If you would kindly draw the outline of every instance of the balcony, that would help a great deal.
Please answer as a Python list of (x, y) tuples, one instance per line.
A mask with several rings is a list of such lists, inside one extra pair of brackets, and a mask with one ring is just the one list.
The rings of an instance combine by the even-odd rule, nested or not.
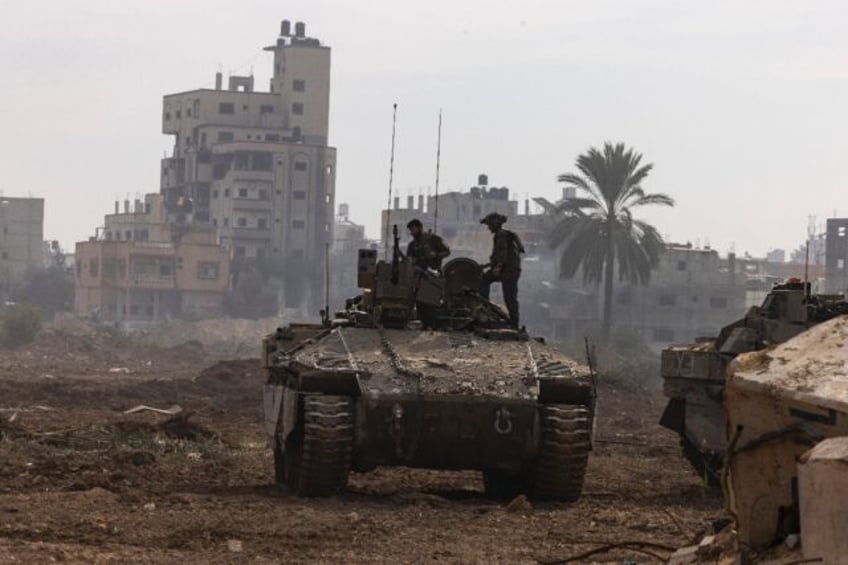
[(171, 289), (175, 288), (175, 279), (174, 275), (165, 275), (149, 273), (138, 273), (130, 276), (130, 283), (132, 287), (150, 289)]
[(272, 207), (272, 201), (269, 199), (262, 200), (258, 199), (240, 198), (232, 198), (232, 205), (233, 209), (238, 210), (263, 211), (270, 211)]

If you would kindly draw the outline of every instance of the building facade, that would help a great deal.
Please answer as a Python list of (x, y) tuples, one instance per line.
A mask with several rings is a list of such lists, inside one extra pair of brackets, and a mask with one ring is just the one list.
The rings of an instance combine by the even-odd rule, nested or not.
[(174, 136), (173, 154), (162, 161), (161, 191), (169, 218), (214, 228), (220, 243), (231, 252), (237, 264), (259, 262), (282, 281), (286, 304), (292, 307), (315, 301), (311, 291), (322, 279), (326, 242), (332, 242), (334, 216), (336, 149), (328, 145), (330, 67), (330, 48), (307, 36), (302, 22), (294, 25), (294, 34), (288, 20), (282, 21), (280, 37), (265, 50), (273, 54), (273, 73), (268, 92), (255, 91), (253, 76), (230, 76), (225, 88), (222, 75), (218, 72), (215, 89), (201, 89), (167, 95), (163, 99), (162, 132)]
[(5, 197), (0, 196), (0, 269), (4, 270), (11, 276), (19, 276), (29, 268), (45, 266), (47, 254), (43, 237), (44, 199), (40, 198), (27, 198)]
[(825, 243), (825, 271), (826, 291), (830, 293), (848, 294), (848, 218), (832, 218), (827, 220)]
[(77, 242), (75, 252), (75, 311), (77, 315), (116, 325), (124, 329), (135, 329), (168, 317), (200, 317), (220, 315), (230, 279), (230, 254), (218, 244), (213, 228), (165, 222), (161, 195), (148, 195), (144, 202), (138, 201), (132, 209), (125, 203), (125, 212), (107, 215), (98, 235), (85, 242)]

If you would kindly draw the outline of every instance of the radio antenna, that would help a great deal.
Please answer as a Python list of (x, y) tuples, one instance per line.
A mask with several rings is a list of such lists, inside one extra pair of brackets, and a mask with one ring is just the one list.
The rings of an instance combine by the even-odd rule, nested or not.
[(438, 126), (437, 143), (436, 166), (435, 189), (435, 193), (433, 231), (437, 232), (438, 214), (439, 208), (438, 204), (439, 194), (440, 166), (441, 131), (442, 129), (442, 111), (440, 108), (439, 113)]
[(390, 229), (390, 222), (393, 188), (393, 174), (395, 147), (396, 125), (397, 107), (397, 103), (393, 103), (393, 110), (391, 146), (389, 181), (388, 202), (386, 212), (386, 216), (384, 246), (384, 259), (388, 259), (388, 253)]

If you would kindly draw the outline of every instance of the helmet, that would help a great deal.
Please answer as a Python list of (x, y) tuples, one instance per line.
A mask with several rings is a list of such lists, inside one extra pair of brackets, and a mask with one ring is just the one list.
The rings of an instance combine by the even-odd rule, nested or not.
[(491, 212), (482, 219), (480, 221), (481, 224), (490, 225), (501, 225), (507, 221), (507, 217), (503, 215), (496, 212)]

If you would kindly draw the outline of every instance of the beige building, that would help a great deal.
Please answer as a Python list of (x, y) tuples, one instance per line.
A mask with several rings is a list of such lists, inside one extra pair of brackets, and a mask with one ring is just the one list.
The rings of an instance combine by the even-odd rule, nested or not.
[(268, 92), (255, 91), (253, 76), (230, 76), (226, 86), (220, 73), (216, 77), (216, 89), (201, 89), (164, 96), (162, 122), (163, 133), (175, 136), (173, 154), (162, 161), (162, 193), (169, 218), (214, 227), (221, 243), (240, 264), (259, 261), (283, 281), (287, 305), (296, 307), (319, 299), (310, 291), (322, 281), (325, 246), (333, 238), (336, 150), (328, 145), (330, 49), (305, 34), (305, 24), (297, 23), (294, 28), (284, 19), (278, 39), (265, 50), (273, 54), (273, 74)]
[[(510, 199), (510, 188), (488, 186), (488, 176), (482, 173), (478, 178), (478, 184), (465, 191), (452, 191), (439, 195), (438, 199), (432, 195), (426, 197), (426, 208), (424, 195), (406, 197), (406, 207), (401, 207), (401, 199), (395, 197), (392, 210), (383, 210), (381, 217), (381, 239), (384, 245), (391, 244), (391, 226), (397, 224), (403, 248), (409, 239), (405, 225), (414, 218), (421, 220), (426, 229), (432, 229), (435, 224), (437, 233), (442, 236), (451, 248), (453, 257), (470, 257), (481, 262), (486, 262), (492, 247), (492, 236), (485, 225), (480, 224), (481, 219), (493, 211), (508, 217), (505, 227), (517, 233), (530, 253), (543, 239), (546, 216), (542, 214), (530, 214), (529, 202), (525, 202), (523, 213), (520, 213), (520, 202)], [(388, 241), (386, 235), (387, 220), (389, 227)], [(438, 217), (434, 214), (438, 207)]]
[(230, 252), (220, 247), (213, 228), (165, 223), (161, 195), (154, 194), (146, 197), (144, 202), (137, 200), (133, 208), (126, 202), (123, 212), (106, 215), (101, 233), (87, 241), (77, 243), (75, 253), (75, 311), (78, 315), (134, 329), (170, 316), (204, 316), (220, 314), (230, 278)]
[(43, 234), (44, 202), (43, 198), (27, 198), (5, 197), (0, 196), (0, 269), (7, 271), (11, 276), (18, 276), (31, 267), (41, 267), (45, 265), (46, 255)]

